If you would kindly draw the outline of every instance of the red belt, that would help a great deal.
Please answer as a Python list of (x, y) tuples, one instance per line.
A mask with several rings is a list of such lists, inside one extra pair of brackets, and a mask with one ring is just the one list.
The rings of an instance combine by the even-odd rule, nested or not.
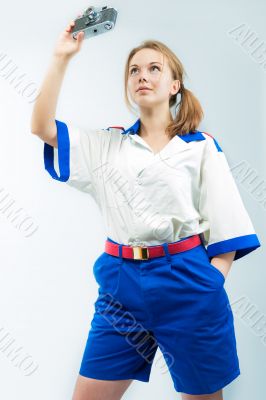
[[(136, 246), (122, 245), (122, 257), (127, 258), (139, 260), (146, 260), (150, 258), (160, 257), (165, 255), (164, 247), (162, 245), (150, 246)], [(170, 254), (173, 254), (185, 251), (195, 247), (202, 243), (199, 234), (187, 238), (174, 243), (168, 243), (168, 249)], [(105, 245), (105, 252), (111, 255), (119, 257), (119, 244), (114, 243), (106, 240)]]

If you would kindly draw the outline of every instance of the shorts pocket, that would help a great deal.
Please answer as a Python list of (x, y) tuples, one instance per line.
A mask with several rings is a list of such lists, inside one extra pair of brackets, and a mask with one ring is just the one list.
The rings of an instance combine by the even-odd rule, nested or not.
[(204, 246), (200, 245), (184, 252), (180, 253), (178, 258), (176, 255), (172, 255), (171, 260), (171, 271), (173, 276), (174, 276), (185, 285), (189, 285), (195, 287), (203, 287), (207, 288), (217, 289), (223, 286), (225, 281), (225, 277), (220, 270), (211, 264), (208, 255)]
[(93, 272), (95, 279), (99, 286), (99, 293), (110, 293), (114, 295), (117, 291), (119, 286), (121, 264), (119, 262), (120, 259), (105, 252), (103, 252), (96, 260), (93, 266)]
[(225, 277), (221, 271), (209, 261), (210, 266), (216, 271), (216, 274), (217, 272), (219, 276), (220, 274), (220, 276), (225, 283)]

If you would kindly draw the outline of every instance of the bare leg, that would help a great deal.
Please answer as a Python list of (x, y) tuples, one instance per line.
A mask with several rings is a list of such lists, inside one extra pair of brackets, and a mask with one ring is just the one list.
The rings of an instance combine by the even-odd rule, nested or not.
[(223, 400), (223, 396), (222, 389), (218, 391), (211, 394), (195, 395), (193, 395), (182, 393), (182, 400)]
[(73, 395), (72, 400), (120, 400), (122, 396), (126, 390), (133, 380), (134, 379), (124, 380), (100, 380), (86, 377), (78, 375)]

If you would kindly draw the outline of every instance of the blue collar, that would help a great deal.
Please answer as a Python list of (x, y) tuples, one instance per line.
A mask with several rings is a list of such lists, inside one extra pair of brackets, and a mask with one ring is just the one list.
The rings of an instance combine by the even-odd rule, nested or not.
[[(205, 140), (205, 138), (200, 131), (195, 131), (197, 132), (189, 132), (184, 135), (178, 135), (180, 138), (187, 142), (193, 141), (196, 140)], [(123, 131), (122, 134), (126, 134), (128, 133), (133, 134), (137, 134), (138, 131), (140, 126), (140, 117), (133, 125), (126, 130)]]
[(121, 133), (124, 134), (131, 133), (133, 134), (137, 134), (138, 131), (140, 126), (140, 117), (133, 125), (123, 132)]

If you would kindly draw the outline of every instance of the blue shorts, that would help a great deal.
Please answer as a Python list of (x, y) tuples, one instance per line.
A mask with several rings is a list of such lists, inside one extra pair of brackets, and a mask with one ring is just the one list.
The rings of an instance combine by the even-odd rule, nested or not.
[(235, 379), (240, 373), (236, 344), (233, 315), (224, 285), (225, 281), (224, 275), (211, 264), (203, 243), (191, 249), (171, 255), (165, 242), (164, 247), (166, 252), (164, 256), (143, 260), (126, 259), (103, 252), (96, 260), (93, 267), (93, 272), (98, 285), (98, 297), (94, 304), (95, 308), (79, 372), (80, 375), (97, 379), (110, 380), (133, 379), (148, 382), (154, 357), (159, 345), (163, 359), (156, 366), (165, 368), (170, 372), (176, 392), (192, 394), (208, 394), (218, 391)]

